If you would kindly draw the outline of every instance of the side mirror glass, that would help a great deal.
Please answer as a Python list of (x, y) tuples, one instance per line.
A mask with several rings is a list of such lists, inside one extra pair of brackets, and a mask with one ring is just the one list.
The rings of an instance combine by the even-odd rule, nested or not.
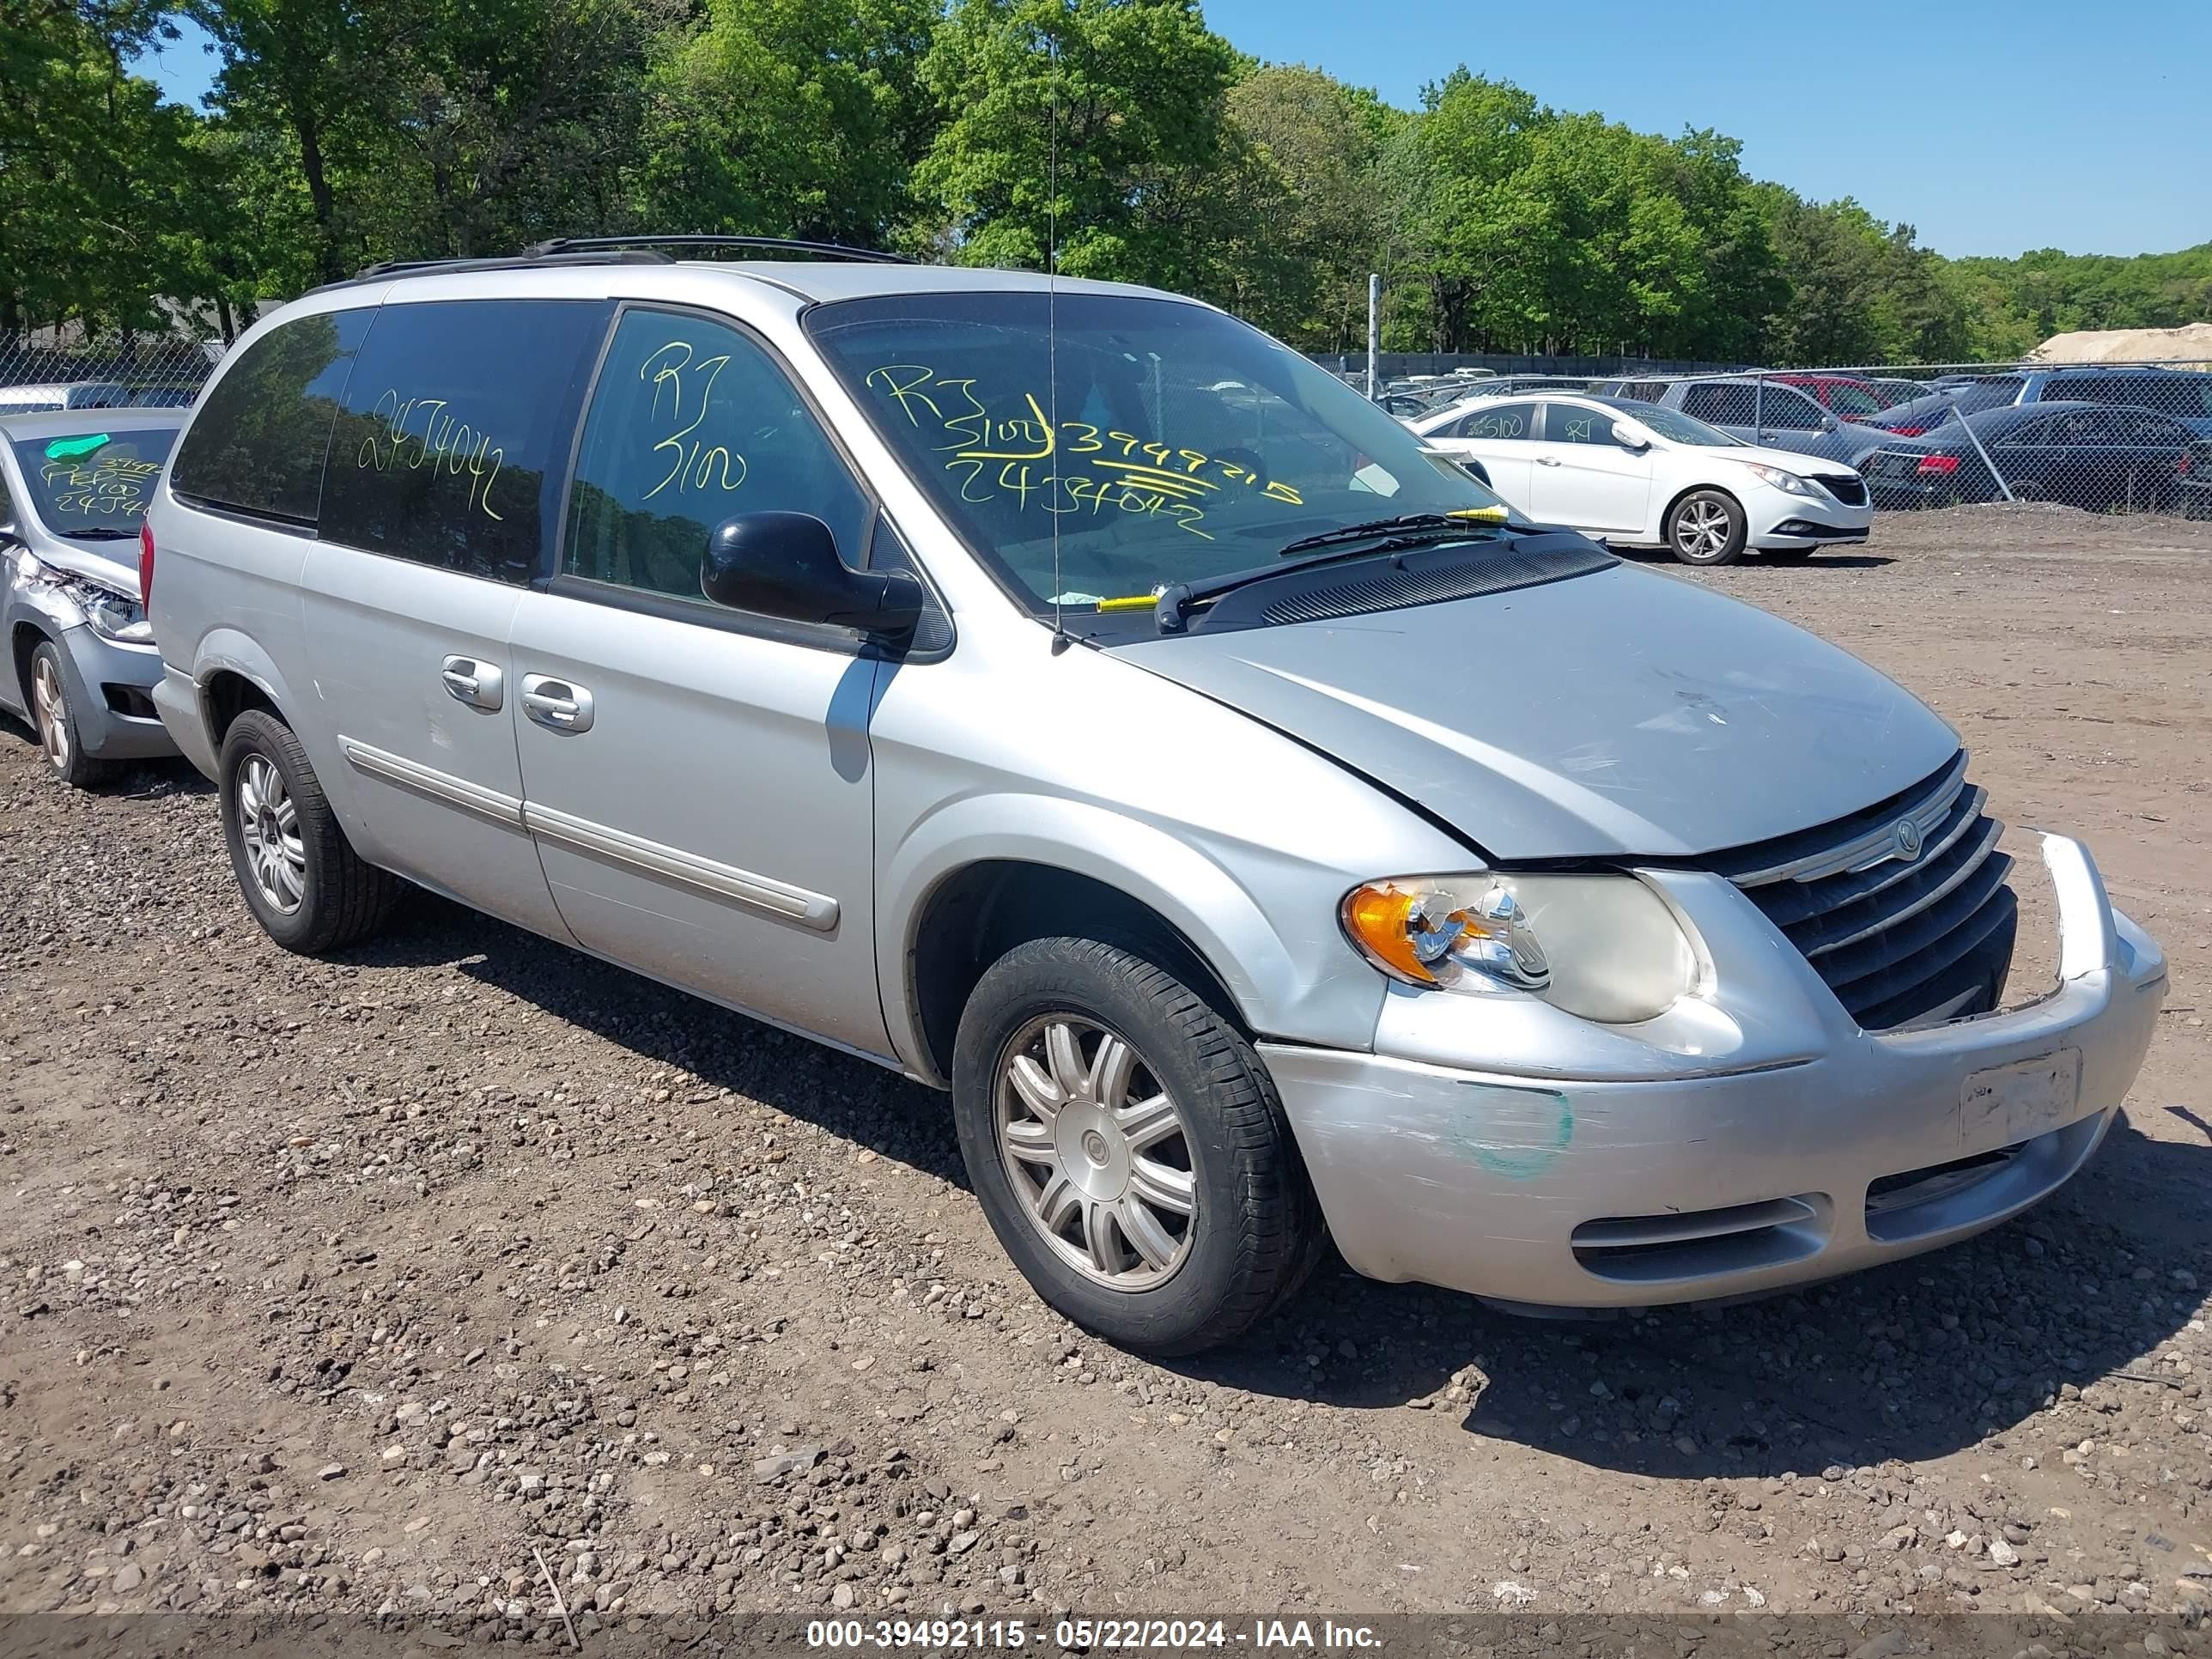
[(911, 634), (923, 609), (924, 590), (913, 576), (899, 571), (862, 572), (844, 564), (829, 525), (809, 514), (773, 511), (742, 514), (726, 520), (710, 532), (699, 579), (704, 597), (725, 606), (786, 621), (849, 628), (879, 637)]

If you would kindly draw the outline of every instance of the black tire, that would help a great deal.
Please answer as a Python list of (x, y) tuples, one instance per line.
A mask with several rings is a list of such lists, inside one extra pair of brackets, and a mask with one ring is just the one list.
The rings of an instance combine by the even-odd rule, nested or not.
[(111, 781), (119, 769), (114, 763), (94, 758), (86, 753), (76, 715), (68, 694), (68, 679), (58, 646), (43, 640), (33, 649), (29, 664), (31, 696), (26, 700), (33, 731), (53, 775), (64, 785), (86, 790)]
[[(219, 764), (219, 792), (226, 842), (240, 892), (261, 927), (281, 946), (302, 954), (318, 955), (359, 940), (381, 927), (403, 885), (397, 878), (365, 862), (355, 853), (330, 807), (298, 737), (276, 717), (258, 708), (240, 714), (225, 733)], [(294, 908), (283, 909), (256, 876), (240, 804), (242, 775), (257, 764), (274, 768), (291, 806), (301, 858), (296, 874), (301, 889)]]
[[(1297, 1290), (1319, 1258), (1327, 1237), (1311, 1188), (1267, 1068), (1244, 1035), (1200, 994), (1142, 954), (1097, 940), (1054, 937), (1019, 945), (987, 970), (968, 1001), (957, 1036), (953, 1073), (955, 1124), (972, 1186), (1000, 1242), (1042, 1300), (1077, 1323), (1128, 1351), (1164, 1357), (1193, 1353), (1236, 1339)], [(1178, 1239), (1179, 1261), (1152, 1282), (1121, 1289), (1076, 1267), (1048, 1238), (1001, 1147), (1000, 1083), (1018, 1040), (1059, 1016), (1123, 1038), (1178, 1115), (1180, 1127), (1168, 1146), (1181, 1152), (1194, 1202)], [(1131, 1267), (1145, 1272), (1138, 1246), (1127, 1244)]]
[(1668, 549), (1680, 562), (1699, 567), (1723, 566), (1737, 561), (1745, 549), (1747, 525), (1741, 507), (1731, 496), (1718, 489), (1700, 489), (1689, 491), (1669, 508), (1664, 528)]

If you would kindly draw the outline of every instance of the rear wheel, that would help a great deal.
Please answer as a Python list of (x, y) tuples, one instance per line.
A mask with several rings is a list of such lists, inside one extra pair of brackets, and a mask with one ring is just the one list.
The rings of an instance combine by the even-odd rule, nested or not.
[(112, 779), (117, 769), (113, 763), (97, 760), (85, 754), (57, 645), (43, 641), (33, 649), (30, 666), (30, 711), (43, 754), (60, 781), (74, 787), (88, 788)]
[(1316, 1206), (1266, 1068), (1244, 1036), (1174, 975), (1135, 952), (1095, 940), (1058, 937), (1018, 945), (985, 973), (967, 1005), (956, 1040), (953, 1108), (970, 1182), (999, 1240), (1042, 1298), (1064, 1315), (1122, 1347), (1154, 1355), (1188, 1354), (1235, 1339), (1297, 1288), (1316, 1258), (1324, 1237)]
[(241, 892), (257, 921), (278, 945), (304, 954), (319, 954), (365, 937), (382, 924), (401, 886), (398, 878), (362, 861), (349, 846), (295, 734), (272, 714), (256, 709), (240, 714), (225, 735), (218, 771), (226, 841)]
[(1665, 528), (1668, 544), (1678, 560), (1694, 566), (1717, 566), (1734, 562), (1744, 550), (1747, 526), (1742, 509), (1734, 499), (1718, 489), (1705, 489), (1692, 491), (1676, 502), (1668, 514)]

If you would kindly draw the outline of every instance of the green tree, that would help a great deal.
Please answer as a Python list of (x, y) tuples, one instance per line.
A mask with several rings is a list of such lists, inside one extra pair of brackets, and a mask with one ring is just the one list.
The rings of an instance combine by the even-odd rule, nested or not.
[(1200, 292), (1217, 236), (1196, 216), (1209, 199), (1207, 172), (1237, 157), (1224, 134), (1226, 93), (1237, 69), (1235, 52), (1205, 25), (1194, 0), (957, 0), (924, 60), (922, 74), (944, 118), (913, 176), (916, 196), (933, 208), (937, 234), (961, 262), (1042, 268), (1056, 213), (1060, 268), (1068, 274), (1139, 281)]
[(367, 0), (181, 0), (178, 10), (212, 37), (221, 58), (212, 102), (224, 123), (235, 129), (264, 135), (280, 134), (288, 141), (305, 198), (305, 260), (315, 280), (332, 281), (344, 272), (346, 228), (342, 220), (336, 174), (364, 160), (375, 136), (390, 131), (391, 36), (380, 10)]
[(1424, 109), (1395, 171), (1410, 210), (1411, 256), (1426, 290), (1433, 349), (1450, 351), (1525, 347), (1547, 312), (1540, 274), (1557, 264), (1555, 206), (1534, 191), (1528, 172), (1539, 132), (1554, 118), (1529, 94), (1510, 84), (1471, 75), (1462, 67), (1423, 93)]
[(1368, 91), (1346, 86), (1317, 70), (1299, 66), (1266, 66), (1246, 74), (1226, 94), (1232, 131), (1251, 151), (1245, 165), (1261, 179), (1258, 198), (1237, 216), (1258, 229), (1243, 265), (1258, 280), (1236, 308), (1288, 341), (1317, 349), (1349, 350), (1364, 343), (1369, 273), (1389, 275), (1402, 256), (1400, 206), (1387, 190), (1387, 162), (1395, 137), (1407, 119)]
[(927, 143), (935, 113), (919, 77), (939, 9), (933, 0), (711, 0), (699, 21), (664, 41), (649, 80), (648, 128), (639, 188), (641, 219), (660, 228), (805, 236), (877, 246), (889, 240), (908, 211), (908, 173)]
[(146, 43), (160, 25), (149, 7), (118, 3), (70, 4), (66, 0), (21, 0), (0, 12), (0, 335), (30, 326), (76, 321), (90, 329), (145, 330), (167, 325), (157, 298), (195, 299), (204, 292), (190, 258), (189, 202), (197, 185), (188, 152), (197, 122), (192, 112), (164, 101), (153, 82), (125, 70), (126, 54)]

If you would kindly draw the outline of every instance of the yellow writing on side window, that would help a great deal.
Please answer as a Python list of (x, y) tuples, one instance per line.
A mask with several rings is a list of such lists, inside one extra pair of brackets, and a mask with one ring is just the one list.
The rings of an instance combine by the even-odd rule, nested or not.
[(648, 356), (638, 368), (639, 378), (652, 385), (648, 432), (662, 433), (649, 452), (661, 457), (668, 470), (641, 499), (649, 500), (672, 487), (678, 494), (714, 489), (723, 493), (737, 490), (745, 480), (749, 470), (744, 456), (724, 444), (696, 435), (707, 419), (714, 386), (732, 359), (728, 353), (700, 358), (692, 343), (674, 339)]
[(497, 521), (505, 519), (491, 504), (490, 493), (503, 465), (504, 447), (493, 443), (489, 434), (453, 413), (447, 398), (404, 398), (396, 388), (387, 388), (369, 411), (377, 425), (362, 441), (356, 453), (356, 466), (387, 472), (399, 466), (413, 471), (430, 467), (435, 477), (467, 477), (467, 506)]

